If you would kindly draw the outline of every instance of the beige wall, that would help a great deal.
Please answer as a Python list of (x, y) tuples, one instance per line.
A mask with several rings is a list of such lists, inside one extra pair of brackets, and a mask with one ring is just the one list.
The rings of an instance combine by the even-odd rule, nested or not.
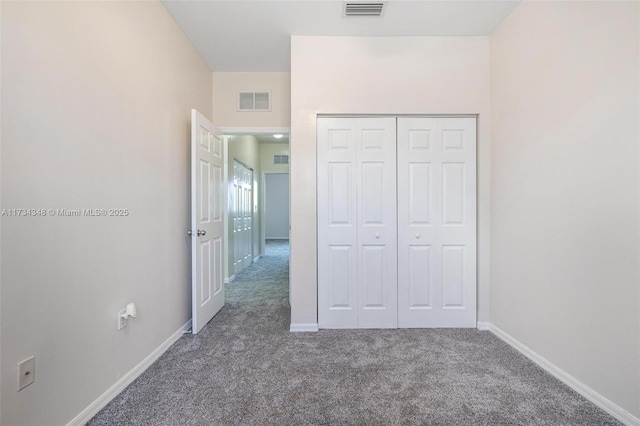
[(292, 67), (291, 72), (291, 213), (291, 258), (290, 275), (292, 318), (292, 324), (317, 324), (316, 203), (316, 115), (322, 113), (347, 114), (478, 114), (478, 248), (479, 320), (488, 321), (489, 301), (490, 114), (489, 37), (422, 38), (400, 37), (382, 37), (361, 38), (355, 37), (309, 37), (293, 36), (291, 42)]
[(261, 171), (264, 173), (272, 172), (283, 173), (288, 173), (289, 169), (289, 164), (274, 164), (274, 155), (289, 155), (289, 144), (277, 143), (262, 143), (260, 146), (260, 155)]
[[(261, 218), (260, 209), (257, 208), (259, 200), (261, 196), (261, 189), (262, 185), (260, 163), (260, 145), (255, 136), (247, 135), (240, 135), (236, 136), (228, 136), (228, 159), (229, 195), (228, 200), (230, 207), (233, 200), (232, 195), (234, 171), (233, 168), (235, 159), (239, 160), (253, 169), (253, 187), (254, 191), (253, 196), (254, 211), (253, 220), (253, 258), (262, 255), (261, 246)], [(233, 262), (234, 244), (231, 215), (229, 215), (228, 240), (228, 261), (226, 278), (234, 274)]]
[[(131, 213), (126, 217), (2, 217), (2, 318), (2, 390), (1, 425), (66, 424), (190, 320), (190, 282), (189, 239), (184, 235), (189, 226), (189, 127), (191, 107), (211, 117), (211, 71), (159, 2), (2, 2), (1, 42), (2, 130), (1, 187), (3, 208), (81, 209), (86, 208), (127, 208)], [(17, 363), (33, 354), (36, 358), (36, 383), (16, 393)], [(132, 300), (138, 305), (138, 316), (122, 331), (116, 331), (116, 312)]]
[(637, 2), (524, 2), (491, 35), (492, 101), (492, 133), (491, 322), (566, 372), (635, 416), (640, 416), (639, 285), (639, 169), (639, 15)]
[[(225, 128), (234, 127), (244, 128), (249, 127), (263, 127), (288, 128), (290, 124), (291, 111), (290, 106), (290, 73), (280, 72), (213, 72), (213, 122), (216, 126)], [(238, 91), (271, 91), (272, 109), (268, 112), (237, 112), (237, 95)]]

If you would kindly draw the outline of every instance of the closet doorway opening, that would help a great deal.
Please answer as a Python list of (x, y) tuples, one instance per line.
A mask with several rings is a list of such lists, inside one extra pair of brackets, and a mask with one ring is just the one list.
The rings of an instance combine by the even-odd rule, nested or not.
[(476, 198), (476, 173), (477, 119), (475, 115), (461, 116), (443, 116), (319, 117), (317, 121), (317, 154), (318, 316), (319, 328), (476, 328), (477, 221)]

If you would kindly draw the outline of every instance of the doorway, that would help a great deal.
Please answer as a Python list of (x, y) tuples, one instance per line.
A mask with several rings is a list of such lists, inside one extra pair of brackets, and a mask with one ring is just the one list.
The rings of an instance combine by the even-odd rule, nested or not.
[(225, 246), (224, 281), (227, 285), (233, 283), (238, 275), (242, 275), (264, 256), (269, 254), (266, 239), (266, 226), (271, 224), (265, 223), (266, 217), (265, 209), (266, 199), (265, 185), (269, 175), (276, 174), (287, 182), (286, 189), (287, 195), (276, 200), (268, 201), (271, 207), (279, 207), (280, 214), (284, 216), (284, 225), (280, 225), (280, 233), (276, 234), (269, 233), (269, 238), (276, 237), (288, 242), (289, 212), (288, 187), (289, 159), (289, 138), (284, 129), (274, 129), (273, 133), (266, 133), (269, 129), (223, 129), (227, 148), (226, 162), (228, 173), (228, 179), (226, 187), (227, 208), (225, 217), (227, 242)]
[(264, 174), (264, 203), (263, 207), (264, 215), (264, 228), (265, 240), (289, 240), (289, 173), (268, 172)]

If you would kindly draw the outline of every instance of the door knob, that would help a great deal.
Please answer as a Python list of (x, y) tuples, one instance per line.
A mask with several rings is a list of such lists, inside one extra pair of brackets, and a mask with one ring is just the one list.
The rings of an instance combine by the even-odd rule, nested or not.
[(415, 236), (416, 239), (419, 239), (420, 238), (420, 234), (416, 233)]
[(378, 233), (376, 233), (375, 236), (376, 239), (379, 239), (380, 238), (380, 234)]
[(197, 233), (198, 236), (202, 236), (206, 235), (206, 230), (198, 230)]
[(193, 234), (192, 230), (187, 230), (187, 234), (188, 236), (192, 236)]

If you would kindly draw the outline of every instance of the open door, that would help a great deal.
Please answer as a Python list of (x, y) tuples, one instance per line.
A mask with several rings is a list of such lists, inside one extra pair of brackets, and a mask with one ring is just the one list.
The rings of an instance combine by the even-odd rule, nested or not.
[(215, 131), (210, 121), (193, 108), (191, 116), (191, 228), (189, 232), (192, 239), (192, 333), (197, 334), (224, 305), (223, 264), (223, 244), (224, 228), (223, 223), (224, 201), (224, 178), (223, 143), (221, 135)]

